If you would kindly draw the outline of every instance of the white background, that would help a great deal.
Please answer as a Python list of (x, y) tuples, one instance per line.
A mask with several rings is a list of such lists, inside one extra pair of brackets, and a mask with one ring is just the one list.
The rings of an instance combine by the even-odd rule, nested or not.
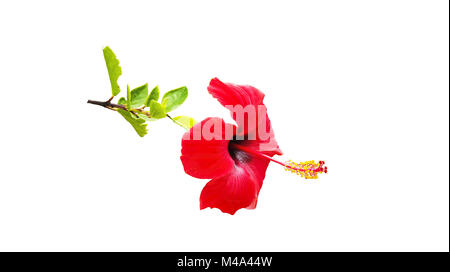
[[(409, 1), (33, 1), (2, 1), (0, 5), (0, 86), (1, 90), (0, 179), (0, 251), (380, 251), (449, 251), (449, 68), (448, 1)], [(199, 210), (199, 194), (206, 181), (186, 176), (179, 159), (182, 130), (167, 119), (152, 123), (147, 137), (140, 138), (118, 114), (86, 103), (87, 99), (107, 100), (111, 92), (102, 50), (107, 44), (116, 52), (124, 72), (120, 82), (123, 90), (128, 82), (133, 88), (146, 82), (165, 91), (185, 85), (190, 90), (189, 100), (173, 114), (187, 114), (199, 120), (209, 116), (229, 118), (227, 111), (206, 92), (209, 80), (216, 76), (226, 82), (253, 85), (266, 93), (266, 102), (278, 142), (285, 154), (283, 160), (325, 160), (331, 172), (316, 181), (305, 181), (273, 164), (269, 166), (256, 210), (240, 210), (233, 217), (215, 209)]]

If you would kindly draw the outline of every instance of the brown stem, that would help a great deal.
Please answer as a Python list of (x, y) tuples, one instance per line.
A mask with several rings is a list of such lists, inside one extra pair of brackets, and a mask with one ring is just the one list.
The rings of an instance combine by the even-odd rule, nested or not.
[[(112, 103), (111, 102), (114, 97), (111, 97), (109, 100), (105, 101), (88, 100), (87, 103), (104, 107), (108, 109), (113, 110), (121, 109), (129, 112), (133, 114), (137, 117), (139, 117), (137, 113), (143, 114), (151, 118), (151, 116), (149, 112), (144, 110), (145, 107), (138, 108), (134, 109), (127, 109), (127, 107), (126, 106)], [(167, 117), (175, 123), (180, 126), (184, 128), (179, 122), (175, 120), (168, 114), (166, 114)]]
[(109, 99), (109, 100), (102, 102), (103, 101), (88, 100), (87, 103), (96, 105), (101, 106), (107, 108), (111, 110), (115, 110), (120, 109), (127, 111), (131, 113), (137, 117), (139, 117), (137, 113), (143, 114), (149, 117), (151, 117), (149, 112), (145, 111), (142, 109), (127, 109), (127, 107), (126, 106), (113, 103), (111, 103), (112, 98)]
[(110, 98), (110, 100), (102, 102), (103, 101), (88, 100), (87, 103), (104, 107), (110, 109), (121, 108), (119, 109), (127, 110), (127, 108), (123, 105), (115, 104), (110, 102), (111, 100)]

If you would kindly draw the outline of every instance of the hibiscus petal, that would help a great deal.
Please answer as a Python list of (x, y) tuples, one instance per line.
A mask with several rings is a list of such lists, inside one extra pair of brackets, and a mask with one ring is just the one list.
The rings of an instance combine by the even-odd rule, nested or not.
[(278, 155), (283, 155), (283, 153), (279, 147), (279, 146), (275, 138), (274, 132), (272, 128), (271, 128), (268, 133), (268, 138), (263, 140), (262, 139), (252, 140), (247, 140), (239, 141), (239, 143), (252, 149), (259, 152), (264, 153), (264, 154), (273, 157), (271, 156)]
[[(268, 166), (270, 161), (268, 159), (252, 155), (244, 151), (239, 150), (235, 148), (231, 149), (232, 158), (234, 158), (235, 162), (242, 167), (254, 177), (258, 182), (260, 188), (265, 177), (266, 170)], [(254, 150), (265, 154), (269, 156), (273, 156), (275, 152), (271, 151), (269, 152), (261, 150), (260, 143), (257, 141), (253, 141), (246, 140), (242, 141), (233, 141), (237, 144)], [(239, 152), (244, 153), (248, 158), (246, 160), (244, 156), (238, 156)], [(240, 160), (239, 157), (243, 157), (245, 159)]]
[[(235, 126), (226, 123), (220, 118), (208, 118), (193, 126), (183, 137), (182, 142), (181, 159), (185, 172), (190, 175), (197, 178), (213, 178), (222, 176), (232, 170), (234, 166), (234, 162), (229, 153), (228, 148), (229, 142), (233, 135), (233, 131), (235, 131)], [(231, 135), (226, 135), (227, 131), (231, 131)], [(212, 124), (216, 126), (211, 126)]]
[(225, 213), (233, 214), (238, 210), (242, 208), (252, 209), (256, 208), (258, 196), (264, 180), (269, 161), (265, 159), (253, 156), (246, 153), (238, 153), (242, 151), (234, 151), (233, 155), (236, 165), (232, 171), (226, 175), (212, 180), (206, 184), (202, 191), (200, 198), (200, 210), (208, 207), (221, 209), (220, 210)]
[(264, 93), (253, 87), (248, 85), (238, 85), (230, 83), (223, 83), (217, 78), (212, 78), (208, 87), (208, 92), (215, 98), (225, 107), (230, 110), (231, 115), (238, 125), (238, 135), (247, 135), (249, 131), (253, 133), (256, 131), (258, 120), (258, 107), (259, 105), (263, 106)]
[[(277, 140), (276, 142), (274, 131), (271, 125), (271, 123), (267, 113), (263, 113), (265, 114), (265, 118), (258, 117), (257, 134), (254, 138), (257, 140), (250, 140), (242, 141), (243, 144), (248, 146), (258, 151), (270, 156), (277, 155), (282, 155), (282, 152), (278, 145)], [(262, 112), (258, 115), (261, 116)], [(266, 111), (265, 105), (264, 110)]]
[(209, 93), (220, 102), (224, 107), (229, 105), (233, 106), (240, 105), (244, 107), (248, 105), (263, 105), (264, 94), (260, 91), (252, 86), (246, 85), (238, 85), (229, 83), (225, 83), (221, 82), (218, 78), (213, 78), (210, 82), (208, 89)]
[(207, 183), (203, 189), (200, 198), (200, 210), (208, 207), (221, 209), (220, 210), (225, 213), (234, 214), (238, 209), (249, 207), (256, 201), (258, 193), (258, 185), (256, 180), (246, 171), (240, 167), (236, 167), (235, 170), (222, 177), (216, 178)]
[[(236, 135), (240, 140), (247, 139), (256, 140), (260, 146), (257, 150), (272, 156), (276, 154), (281, 155), (282, 153), (275, 139), (270, 120), (267, 114), (267, 109), (263, 103), (264, 95), (261, 91), (251, 86), (245, 85), (239, 85), (221, 82), (218, 78), (213, 78), (208, 86), (208, 90), (211, 95), (218, 100), (221, 104), (229, 109), (232, 117), (236, 122), (238, 126), (238, 130)], [(242, 112), (238, 113), (241, 108)], [(227, 106), (233, 106), (231, 108)]]

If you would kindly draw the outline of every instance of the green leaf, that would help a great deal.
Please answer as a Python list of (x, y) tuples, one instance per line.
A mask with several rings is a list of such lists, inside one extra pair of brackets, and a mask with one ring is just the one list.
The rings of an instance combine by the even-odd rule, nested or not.
[(164, 94), (164, 95), (162, 99), (168, 98), (167, 103), (165, 108), (166, 112), (169, 112), (175, 109), (181, 105), (186, 99), (188, 95), (188, 89), (185, 87), (181, 87), (176, 89), (175, 89), (168, 92)]
[(189, 129), (194, 125), (198, 122), (197, 121), (191, 117), (185, 116), (178, 116), (171, 119), (177, 124), (185, 128), (185, 129)]
[(150, 105), (150, 101), (154, 100), (157, 101), (158, 101), (159, 97), (159, 87), (157, 86), (155, 86), (152, 90), (148, 96), (145, 101), (145, 104), (148, 108)]
[(150, 105), (150, 115), (152, 118), (159, 119), (166, 117), (166, 114), (162, 105), (156, 101), (155, 100), (151, 100)]
[(129, 85), (127, 85), (127, 101), (126, 99), (127, 104), (126, 105), (127, 109), (131, 109), (131, 94)]
[(131, 113), (127, 111), (122, 109), (118, 109), (118, 111), (133, 127), (139, 136), (142, 137), (146, 135), (147, 133), (147, 128), (146, 130), (147, 125), (145, 122), (145, 120), (141, 118), (137, 118)]
[(127, 104), (127, 100), (123, 97), (122, 97), (118, 100), (118, 104), (121, 105), (126, 105)]
[(130, 98), (131, 107), (134, 108), (138, 107), (143, 105), (146, 100), (148, 93), (148, 84), (146, 84), (132, 90), (131, 93), (131, 100)]
[(163, 98), (161, 104), (163, 109), (165, 113), (167, 113), (166, 108), (167, 104), (169, 99), (168, 98), (164, 98), (164, 100)]
[(122, 73), (122, 71), (117, 58), (113, 51), (107, 46), (103, 50), (104, 57), (106, 64), (110, 80), (112, 91), (112, 95), (115, 96), (120, 93), (120, 88), (117, 82), (119, 77)]

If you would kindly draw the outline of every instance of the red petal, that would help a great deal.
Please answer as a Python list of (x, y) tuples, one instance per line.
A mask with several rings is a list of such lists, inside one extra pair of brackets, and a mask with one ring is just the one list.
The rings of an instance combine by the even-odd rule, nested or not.
[(252, 86), (244, 85), (238, 85), (229, 83), (225, 83), (221, 82), (218, 78), (213, 78), (210, 82), (208, 89), (209, 93), (215, 98), (224, 106), (231, 105), (233, 106), (240, 105), (244, 107), (248, 105), (263, 105), (264, 94), (260, 91)]
[[(254, 109), (254, 122), (250, 121), (253, 119), (246, 114), (243, 115), (243, 119), (237, 121), (237, 115), (235, 111), (231, 111), (232, 118), (237, 122), (238, 128), (237, 136), (242, 136), (246, 135), (248, 138), (256, 140), (260, 146), (257, 150), (272, 156), (276, 154), (282, 155), (274, 136), (274, 134), (270, 120), (267, 114), (267, 109), (263, 103), (264, 95), (261, 91), (251, 86), (245, 85), (239, 85), (221, 82), (218, 78), (213, 78), (208, 87), (208, 92), (224, 106), (235, 106), (239, 105), (250, 110)], [(265, 134), (267, 137), (262, 137), (258, 134)]]
[(255, 140), (248, 140), (240, 141), (239, 145), (240, 144), (247, 146), (251, 148), (256, 151), (260, 152), (272, 157), (272, 156), (277, 155), (284, 155), (279, 147), (274, 135), (273, 129), (271, 128), (268, 133), (270, 135), (268, 139), (264, 140), (259, 139)]
[[(200, 198), (200, 210), (208, 207), (221, 209), (220, 210), (225, 213), (233, 214), (238, 210), (242, 208), (252, 209), (256, 208), (257, 201), (260, 189), (261, 189), (265, 175), (269, 162), (268, 160), (254, 157), (249, 154), (245, 153), (243, 159), (236, 159), (236, 165), (230, 173), (221, 177), (213, 179), (204, 186)], [(235, 151), (239, 152), (243, 151)]]
[(225, 176), (214, 179), (207, 183), (203, 189), (200, 198), (200, 210), (208, 207), (213, 208), (218, 208), (225, 213), (234, 214), (237, 210), (251, 206), (257, 198), (257, 182), (245, 171), (238, 167), (236, 170)]
[[(247, 135), (249, 131), (254, 132), (256, 131), (258, 120), (258, 105), (263, 105), (264, 94), (254, 87), (246, 85), (238, 85), (230, 83), (223, 83), (217, 78), (213, 78), (210, 82), (208, 89), (209, 93), (221, 103), (225, 107), (229, 109), (232, 117), (236, 122), (238, 126), (238, 135)], [(251, 111), (251, 113), (246, 112), (245, 110)], [(252, 113), (252, 117), (248, 116)], [(238, 118), (242, 116), (242, 120)]]
[[(234, 126), (230, 124), (226, 124), (221, 118), (208, 118), (193, 126), (183, 137), (182, 142), (181, 159), (185, 172), (190, 175), (197, 178), (213, 178), (222, 176), (232, 170), (234, 166), (234, 162), (230, 155), (228, 150), (229, 140), (232, 136), (225, 135), (225, 131), (226, 127), (231, 126), (235, 130)], [(209, 128), (208, 130), (212, 139), (207, 138), (206, 134), (201, 132), (211, 123), (217, 124), (221, 126), (221, 131), (214, 126)]]

